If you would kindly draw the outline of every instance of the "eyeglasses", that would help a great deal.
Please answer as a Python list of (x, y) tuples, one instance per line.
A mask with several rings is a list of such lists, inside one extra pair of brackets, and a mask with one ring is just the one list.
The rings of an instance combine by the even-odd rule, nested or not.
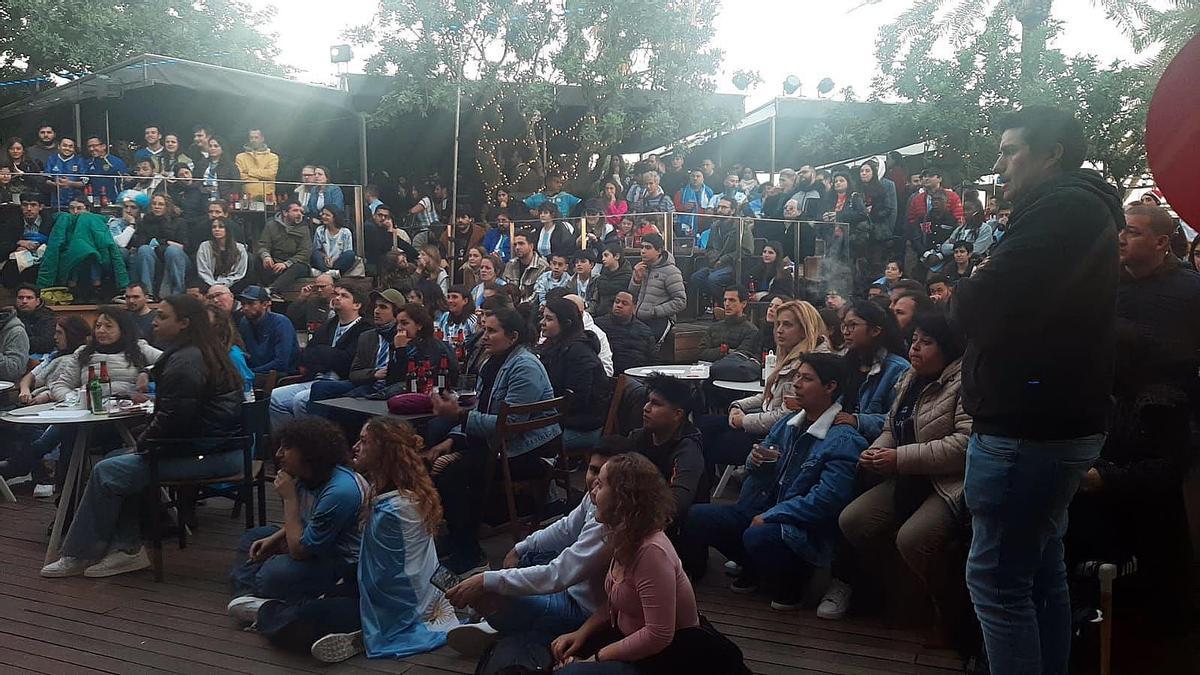
[(869, 325), (865, 322), (844, 322), (842, 325), (842, 332), (852, 332), (860, 327), (863, 327)]

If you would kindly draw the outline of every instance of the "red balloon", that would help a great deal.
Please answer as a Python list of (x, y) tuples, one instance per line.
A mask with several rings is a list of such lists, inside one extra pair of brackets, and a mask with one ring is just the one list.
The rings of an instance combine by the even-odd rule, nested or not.
[(1193, 228), (1200, 227), (1200, 191), (1195, 164), (1195, 153), (1200, 147), (1200, 35), (1189, 41), (1166, 69), (1157, 86), (1149, 108), (1145, 141), (1149, 164), (1155, 180), (1172, 208)]

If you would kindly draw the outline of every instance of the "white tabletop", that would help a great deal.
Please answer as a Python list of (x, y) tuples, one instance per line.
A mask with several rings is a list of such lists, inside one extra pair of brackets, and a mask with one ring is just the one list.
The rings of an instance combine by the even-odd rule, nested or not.
[(15, 383), (8, 381), (4, 381), (0, 380), (0, 392), (7, 391), (15, 387), (16, 385)]
[(758, 381), (743, 382), (720, 380), (714, 380), (713, 385), (719, 388), (736, 391), (752, 393), (761, 393), (764, 389), (764, 385)]
[(628, 368), (624, 372), (627, 376), (638, 378), (644, 378), (656, 373), (679, 379), (690, 380), (707, 380), (709, 376), (709, 364), (699, 364), (697, 365), (658, 365)]
[(118, 413), (107, 413), (95, 414), (85, 409), (66, 407), (58, 403), (48, 403), (13, 409), (0, 415), (0, 421), (16, 424), (80, 424), (106, 422), (145, 416), (153, 413), (152, 403), (123, 409)]

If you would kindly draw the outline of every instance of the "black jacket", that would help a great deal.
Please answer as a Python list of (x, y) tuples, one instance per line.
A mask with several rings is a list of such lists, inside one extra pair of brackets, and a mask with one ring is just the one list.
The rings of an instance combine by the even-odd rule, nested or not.
[(195, 345), (178, 348), (171, 348), (162, 354), (151, 369), (156, 388), (155, 413), (139, 438), (139, 447), (144, 441), (161, 438), (205, 438), (231, 436), (241, 434), (241, 408), (243, 400), (242, 387), (235, 386), (225, 391), (217, 391), (205, 366), (200, 350)]
[(31, 354), (45, 354), (55, 350), (54, 335), (57, 321), (54, 311), (44, 304), (31, 312), (18, 312), (18, 317), (24, 325), (29, 341), (29, 348)]
[(1116, 356), (1116, 302), (1118, 278), (1117, 231), (1125, 225), (1119, 193), (1094, 172), (1077, 169), (1060, 174), (1020, 198), (1014, 206), (1007, 234), (991, 249), (986, 264), (958, 282), (951, 306), (951, 320), (968, 338), (963, 367), (963, 400), (965, 410), (973, 416), (975, 432), (1021, 438), (1066, 439), (1105, 431)]
[(613, 355), (614, 374), (619, 375), (629, 368), (649, 365), (655, 362), (657, 347), (657, 337), (646, 324), (635, 317), (625, 323), (618, 322), (611, 313), (595, 319), (595, 324), (607, 335)]
[(572, 392), (569, 408), (562, 416), (562, 426), (571, 429), (587, 431), (599, 428), (604, 424), (609, 402), (609, 381), (598, 355), (599, 345), (595, 336), (586, 332), (562, 344), (543, 344), (536, 352), (545, 368), (556, 396), (562, 396), (569, 388)]
[(333, 337), (339, 322), (336, 316), (324, 323), (313, 335), (300, 355), (300, 367), (306, 379), (311, 379), (321, 373), (332, 372), (344, 379), (348, 378), (360, 335), (373, 328), (371, 321), (361, 318), (343, 333), (337, 343), (333, 343)]
[[(218, 180), (217, 189), (221, 199), (230, 200), (235, 195), (241, 193), (241, 183), (232, 181), (241, 181), (241, 175), (232, 156), (227, 152), (218, 163), (215, 173)], [(196, 166), (193, 173), (195, 179), (201, 183), (210, 164), (210, 160), (200, 157), (196, 162)]]
[(593, 318), (608, 314), (611, 310), (617, 291), (628, 291), (630, 282), (632, 278), (632, 268), (627, 260), (622, 259), (621, 264), (617, 271), (613, 272), (597, 267), (601, 274), (592, 282), (596, 284), (596, 301), (595, 306), (591, 311)]
[(675, 500), (676, 514), (671, 530), (675, 530), (683, 524), (688, 510), (693, 503), (708, 503), (710, 493), (708, 474), (705, 468), (702, 434), (691, 422), (685, 422), (675, 436), (662, 445), (654, 445), (652, 435), (643, 429), (635, 430), (630, 436), (638, 451), (652, 461), (668, 484)]
[[(569, 230), (567, 225), (563, 220), (555, 221), (554, 231), (550, 234), (550, 246), (552, 254), (573, 255), (579, 248), (576, 235)], [(536, 250), (543, 231), (540, 226), (532, 232), (531, 242)], [(549, 256), (542, 256), (548, 259)]]
[(1178, 262), (1169, 261), (1149, 276), (1137, 280), (1126, 272), (1122, 273), (1117, 295), (1117, 318), (1119, 345), (1117, 367), (1117, 381), (1135, 389), (1144, 383), (1175, 383), (1195, 399), (1197, 395), (1197, 370), (1200, 365), (1200, 274)]

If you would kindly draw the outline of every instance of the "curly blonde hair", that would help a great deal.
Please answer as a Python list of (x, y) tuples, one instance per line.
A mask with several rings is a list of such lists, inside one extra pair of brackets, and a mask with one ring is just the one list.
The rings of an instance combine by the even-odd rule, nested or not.
[(424, 448), (425, 442), (410, 423), (383, 417), (373, 417), (365, 424), (364, 430), (379, 447), (379, 461), (367, 477), (374, 494), (378, 495), (393, 489), (408, 493), (421, 516), (423, 524), (430, 535), (436, 534), (443, 512), (438, 493), (419, 453)]
[(624, 566), (630, 565), (646, 538), (668, 526), (674, 516), (674, 500), (664, 479), (651, 461), (639, 453), (625, 453), (610, 458), (606, 464), (607, 483), (614, 497), (611, 509), (604, 517), (609, 528), (609, 538), (615, 559)]
[(782, 304), (775, 309), (776, 322), (782, 313), (789, 312), (794, 316), (804, 332), (804, 338), (786, 355), (780, 354), (776, 367), (768, 376), (764, 387), (763, 400), (764, 406), (773, 399), (773, 387), (781, 372), (786, 368), (794, 368), (802, 356), (809, 353), (830, 351), (824, 333), (825, 325), (818, 310), (806, 301), (791, 300)]

